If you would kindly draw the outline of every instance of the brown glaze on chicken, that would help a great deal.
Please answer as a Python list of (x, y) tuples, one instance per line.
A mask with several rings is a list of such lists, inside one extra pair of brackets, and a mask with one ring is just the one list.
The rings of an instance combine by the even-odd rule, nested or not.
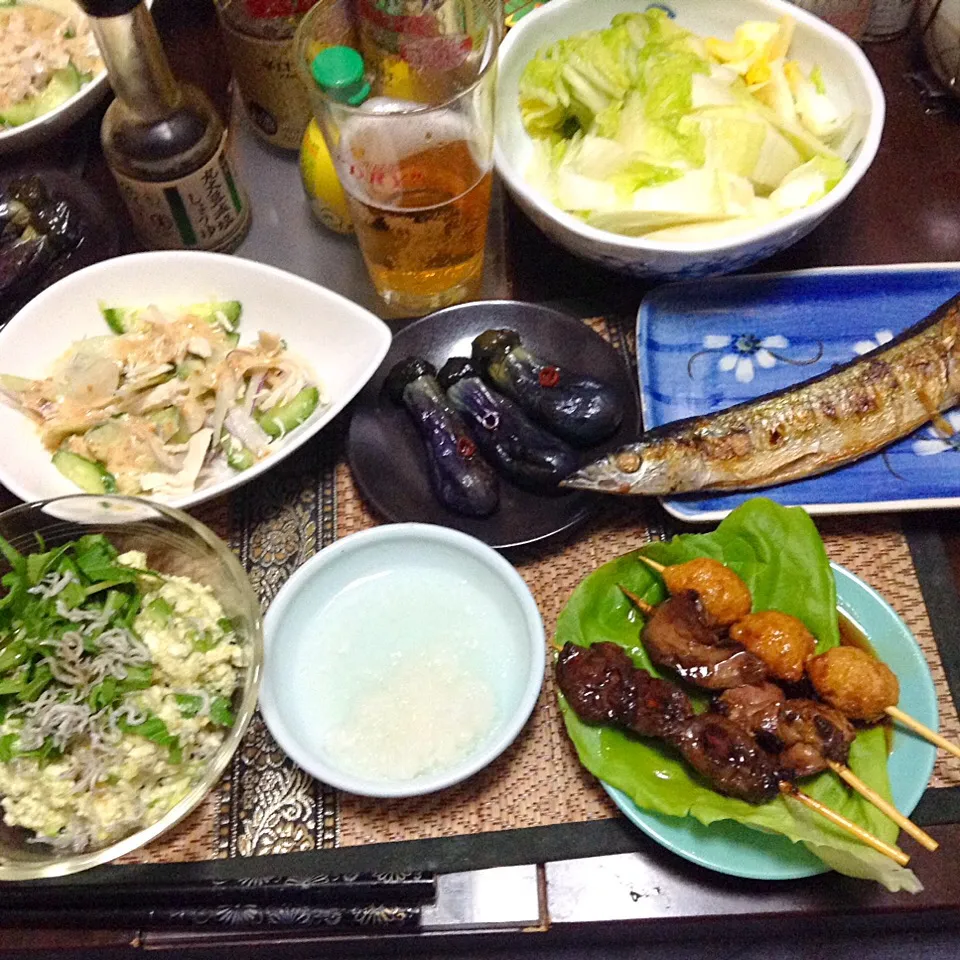
[(779, 778), (774, 759), (761, 748), (751, 734), (727, 718), (711, 713), (694, 716), (688, 699), (678, 687), (635, 668), (626, 653), (616, 644), (601, 642), (586, 648), (567, 643), (560, 653), (557, 664), (557, 683), (570, 706), (583, 721), (590, 723), (610, 723), (642, 736), (657, 737), (676, 747), (695, 770), (720, 792), (753, 803), (765, 802), (776, 795)]
[(778, 755), (778, 766), (792, 778), (809, 776), (828, 768), (828, 760), (845, 764), (856, 732), (847, 719), (838, 710), (809, 699), (786, 699), (782, 691), (773, 684), (766, 683), (727, 690), (714, 703), (718, 711), (752, 733), (765, 750)]
[(653, 663), (672, 669), (684, 680), (706, 689), (719, 690), (762, 681), (767, 673), (763, 661), (739, 645), (731, 643), (709, 622), (695, 592), (685, 591), (674, 595), (654, 609), (643, 629), (642, 641)]
[(850, 646), (839, 646), (808, 660), (807, 673), (818, 696), (850, 719), (872, 722), (882, 718), (887, 707), (896, 705), (899, 699), (899, 684), (896, 676), (888, 666), (861, 649)]
[(696, 717), (685, 726), (675, 743), (685, 760), (719, 792), (754, 804), (768, 801), (778, 795), (778, 784), (782, 778), (772, 757), (761, 748), (753, 736), (733, 721), (714, 713), (706, 713)]
[(636, 668), (624, 650), (615, 643), (600, 642), (588, 647), (581, 647), (568, 642), (561, 651), (557, 663), (556, 674), (559, 687), (572, 708), (583, 721), (590, 723), (614, 723), (638, 735), (670, 739), (677, 727), (693, 716), (691, 704), (685, 694), (675, 685), (654, 677)]
[(765, 682), (756, 684), (746, 685), (725, 690), (714, 702), (714, 709), (753, 733), (764, 745), (769, 744), (773, 750), (778, 748), (774, 742), (763, 738), (775, 738), (779, 717), (780, 709), (786, 698), (782, 690), (773, 683)]
[(746, 584), (735, 572), (718, 561), (711, 558), (698, 558), (684, 563), (666, 567), (661, 574), (670, 594), (677, 594), (690, 590), (697, 593), (707, 617), (718, 627), (729, 626), (749, 614), (752, 606), (751, 594)]
[(761, 659), (771, 676), (796, 684), (803, 678), (806, 662), (815, 653), (816, 639), (799, 618), (778, 611), (769, 610), (749, 614), (732, 624), (729, 631), (730, 639), (741, 644)]

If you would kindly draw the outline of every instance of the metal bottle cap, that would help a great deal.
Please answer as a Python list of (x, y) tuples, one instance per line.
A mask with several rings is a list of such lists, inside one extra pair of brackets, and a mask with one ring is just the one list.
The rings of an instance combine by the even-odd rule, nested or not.
[(311, 64), (311, 73), (316, 83), (336, 101), (354, 106), (361, 104), (369, 96), (371, 88), (364, 75), (364, 64), (362, 56), (352, 47), (344, 46), (333, 46), (325, 49), (316, 55)]

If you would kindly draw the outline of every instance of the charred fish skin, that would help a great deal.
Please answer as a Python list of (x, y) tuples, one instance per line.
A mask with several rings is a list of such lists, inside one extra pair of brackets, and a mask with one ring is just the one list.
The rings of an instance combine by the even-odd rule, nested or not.
[(676, 421), (645, 432), (637, 441), (588, 464), (564, 480), (561, 486), (619, 494), (662, 496), (696, 492), (750, 490), (818, 475), (873, 454), (907, 435), (960, 402), (960, 294), (884, 346), (809, 380), (714, 413)]

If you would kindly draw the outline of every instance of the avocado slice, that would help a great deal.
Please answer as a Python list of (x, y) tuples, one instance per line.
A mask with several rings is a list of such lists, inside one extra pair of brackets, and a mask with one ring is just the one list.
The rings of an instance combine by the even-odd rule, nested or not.
[(55, 109), (80, 90), (83, 78), (74, 65), (69, 65), (54, 72), (45, 89), (37, 94), (26, 98), (0, 111), (0, 125), (11, 127), (21, 126)]

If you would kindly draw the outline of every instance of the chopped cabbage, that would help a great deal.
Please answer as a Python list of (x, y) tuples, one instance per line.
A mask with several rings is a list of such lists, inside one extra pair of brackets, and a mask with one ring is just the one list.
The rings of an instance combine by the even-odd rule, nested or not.
[(809, 72), (788, 57), (794, 20), (786, 15), (778, 23), (753, 21), (739, 25), (732, 40), (701, 38), (679, 26), (658, 8), (617, 16), (607, 29), (571, 36), (540, 51), (526, 67), (520, 81), (519, 98), (522, 121), (536, 144), (526, 176), (552, 203), (599, 228), (630, 235), (654, 235), (661, 239), (724, 238), (820, 200), (844, 175), (848, 166), (835, 150), (848, 122), (830, 99), (819, 67)]

